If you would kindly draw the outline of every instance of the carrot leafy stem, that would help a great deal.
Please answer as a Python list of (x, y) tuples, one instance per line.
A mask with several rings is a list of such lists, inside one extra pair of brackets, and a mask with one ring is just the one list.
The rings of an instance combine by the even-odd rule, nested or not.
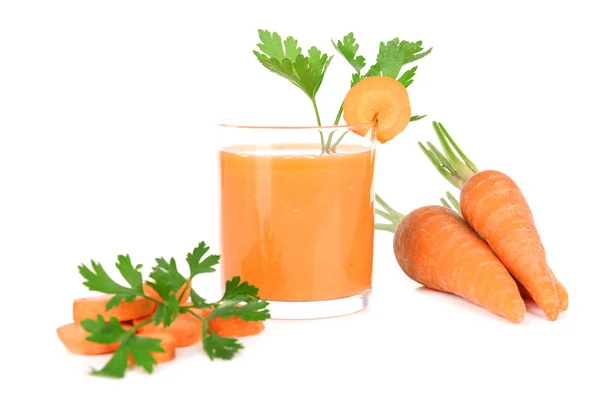
[(433, 144), (427, 141), (427, 149), (420, 141), (418, 144), (422, 151), (442, 176), (456, 188), (461, 189), (471, 177), (479, 171), (476, 165), (469, 159), (452, 138), (442, 124), (434, 121), (433, 126), (441, 147), (444, 153), (440, 152)]
[(447, 191), (446, 194), (446, 198), (442, 197), (440, 198), (440, 202), (447, 208), (453, 210), (462, 215), (459, 201), (458, 201), (455, 197), (451, 192)]
[[(221, 298), (214, 302), (208, 302), (194, 290), (190, 290), (191, 304), (181, 304), (183, 294), (178, 294), (180, 289), (189, 287), (193, 278), (201, 274), (215, 272), (214, 266), (219, 263), (220, 255), (206, 255), (210, 249), (203, 241), (186, 256), (190, 271), (190, 277), (186, 279), (178, 270), (175, 259), (155, 258), (156, 264), (152, 269), (148, 280), (144, 281), (141, 274), (142, 265), (133, 265), (129, 255), (119, 255), (116, 266), (129, 287), (120, 284), (113, 280), (101, 265), (92, 260), (91, 269), (82, 264), (78, 270), (85, 280), (83, 284), (93, 291), (113, 295), (107, 304), (107, 310), (111, 307), (117, 306), (123, 301), (131, 301), (140, 296), (158, 304), (153, 315), (131, 329), (126, 330), (114, 316), (107, 320), (99, 313), (96, 320), (88, 319), (81, 322), (83, 329), (89, 333), (86, 340), (103, 344), (119, 343), (118, 347), (106, 365), (101, 370), (92, 370), (93, 375), (118, 378), (124, 377), (131, 356), (133, 363), (140, 366), (150, 374), (157, 362), (151, 354), (155, 352), (164, 352), (160, 340), (135, 335), (138, 329), (148, 324), (161, 325), (166, 328), (172, 324), (179, 315), (187, 313), (201, 320), (202, 326), (203, 349), (211, 360), (215, 358), (230, 359), (244, 346), (234, 338), (221, 337), (210, 329), (209, 321), (215, 317), (228, 318), (236, 317), (246, 321), (262, 321), (270, 318), (268, 302), (259, 298), (259, 289), (237, 276), (226, 282), (226, 288)], [(144, 293), (144, 283), (155, 290), (160, 300), (150, 297)], [(203, 316), (193, 310), (211, 309), (210, 315)]]
[(382, 198), (380, 195), (376, 194), (375, 197), (376, 202), (381, 206), (381, 208), (375, 207), (375, 214), (384, 218), (388, 222), (384, 223), (375, 223), (375, 230), (379, 230), (388, 231), (394, 233), (397, 226), (404, 217), (404, 214), (399, 213), (394, 209), (386, 202)]

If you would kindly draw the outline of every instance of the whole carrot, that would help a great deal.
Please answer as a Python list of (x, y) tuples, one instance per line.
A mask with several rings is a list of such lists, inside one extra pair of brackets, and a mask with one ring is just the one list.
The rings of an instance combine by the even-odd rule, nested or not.
[[(526, 290), (543, 311), (549, 320), (556, 320), (560, 311), (568, 307), (568, 294), (562, 285), (558, 283), (547, 262), (546, 253), (539, 234), (536, 228), (531, 210), (521, 190), (511, 178), (502, 172), (494, 170), (479, 171), (454, 142), (442, 124), (434, 122), (434, 127), (445, 154), (443, 154), (429, 142), (427, 149), (422, 143), (418, 144), (441, 174), (452, 184), (461, 190), (460, 201), (460, 211), (467, 222), (488, 244), (512, 275)], [(454, 151), (460, 155), (460, 160)]]
[[(555, 282), (560, 301), (559, 308), (560, 311), (566, 311), (568, 307), (569, 300), (567, 291), (563, 284), (557, 280), (552, 270), (549, 267), (549, 272)], [(456, 211), (460, 214), (462, 214), (460, 208), (460, 203), (450, 192), (446, 192), (447, 201), (443, 196), (440, 200), (443, 205), (448, 208)], [(521, 293), (522, 298), (532, 300), (534, 299), (524, 286), (517, 280), (517, 284)]]
[(427, 206), (416, 209), (404, 216), (398, 213), (377, 196), (378, 201), (387, 211), (377, 210), (377, 214), (388, 219), (391, 224), (377, 224), (376, 229), (394, 231), (393, 247), (397, 262), (408, 277), (426, 287), (460, 296), (498, 315), (516, 323), (522, 322), (525, 315), (525, 305), (515, 281), (498, 258), (490, 248), (457, 212), (441, 206)]

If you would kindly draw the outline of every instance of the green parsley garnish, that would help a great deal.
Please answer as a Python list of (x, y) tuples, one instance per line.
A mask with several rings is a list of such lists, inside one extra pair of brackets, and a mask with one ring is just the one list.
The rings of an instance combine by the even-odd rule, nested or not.
[[(258, 30), (260, 41), (262, 42), (257, 45), (260, 51), (255, 50), (254, 53), (261, 64), (271, 71), (285, 78), (301, 89), (311, 100), (316, 116), (318, 125), (321, 126), (321, 121), (316, 102), (316, 95), (321, 85), (326, 71), (333, 57), (323, 53), (314, 46), (309, 49), (306, 55), (302, 54), (302, 48), (298, 46), (298, 42), (291, 36), (287, 37), (283, 43), (280, 35), (274, 31), (272, 34), (267, 30)], [(323, 148), (324, 146), (324, 139), (321, 131), (321, 142)]]
[[(205, 243), (201, 242), (186, 258), (190, 274), (187, 280), (178, 270), (175, 259), (155, 258), (156, 264), (149, 275), (150, 280), (144, 281), (159, 294), (162, 300), (156, 300), (143, 293), (142, 265), (134, 266), (129, 255), (118, 255), (116, 267), (129, 286), (124, 286), (114, 281), (100, 263), (91, 260), (91, 269), (82, 264), (78, 270), (85, 280), (83, 284), (93, 291), (113, 295), (107, 304), (107, 310), (123, 302), (129, 302), (138, 297), (143, 297), (158, 304), (152, 319), (148, 319), (129, 330), (125, 330), (117, 319), (113, 318), (106, 320), (99, 314), (96, 320), (88, 319), (81, 322), (82, 327), (90, 334), (86, 340), (104, 344), (119, 343), (119, 346), (105, 366), (99, 370), (92, 370), (93, 375), (120, 378), (124, 377), (128, 366), (129, 354), (135, 363), (151, 374), (156, 363), (151, 352), (164, 352), (159, 339), (135, 336), (135, 332), (142, 326), (151, 323), (168, 327), (181, 314), (188, 313), (202, 321), (203, 349), (211, 360), (218, 358), (229, 360), (244, 346), (236, 339), (218, 336), (211, 330), (208, 322), (215, 317), (230, 318), (234, 316), (247, 321), (257, 321), (269, 319), (268, 302), (258, 296), (259, 289), (242, 280), (237, 276), (226, 282), (226, 290), (217, 302), (208, 302), (192, 289), (190, 293), (192, 305), (180, 305), (181, 296), (176, 295), (181, 287), (191, 285), (192, 279), (198, 275), (216, 271), (213, 267), (219, 263), (220, 257), (216, 255), (205, 256), (210, 249)], [(212, 308), (211, 312), (206, 318), (194, 310)]]
[[(266, 30), (258, 30), (259, 38), (262, 42), (257, 45), (260, 51), (253, 51), (257, 58), (267, 69), (285, 78), (304, 91), (311, 100), (319, 126), (322, 126), (320, 116), (316, 102), (316, 94), (321, 85), (327, 68), (333, 57), (323, 53), (314, 46), (309, 49), (308, 57), (303, 55), (296, 39), (289, 35), (282, 44), (281, 36), (276, 32), (272, 33)], [(362, 72), (367, 64), (364, 56), (358, 55), (359, 45), (354, 37), (354, 33), (350, 32), (339, 41), (331, 40), (334, 48), (350, 65), (354, 70), (350, 82), (351, 87), (368, 76), (387, 76), (397, 80), (407, 88), (413, 83), (413, 79), (417, 70), (416, 66), (405, 71), (401, 74), (403, 67), (420, 59), (431, 53), (432, 49), (423, 50), (422, 41), (410, 42), (395, 38), (387, 42), (381, 42), (375, 63), (370, 66), (364, 76)], [(332, 131), (326, 142), (320, 131), (322, 153), (333, 151), (346, 135), (347, 131), (341, 133), (338, 139), (334, 143), (333, 138), (336, 131)], [(334, 126), (338, 125), (343, 112), (343, 102), (335, 118)], [(411, 121), (421, 120), (425, 115), (412, 116)]]

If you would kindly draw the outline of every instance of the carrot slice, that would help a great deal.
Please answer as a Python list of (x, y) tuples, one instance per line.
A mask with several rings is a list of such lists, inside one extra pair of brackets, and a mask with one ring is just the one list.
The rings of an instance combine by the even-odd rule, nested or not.
[[(145, 325), (139, 328), (138, 333), (168, 333), (173, 336), (175, 343), (175, 347), (183, 347), (190, 346), (202, 340), (202, 321), (189, 314), (181, 314), (166, 328), (163, 324), (155, 325), (152, 323)], [(148, 319), (148, 317), (136, 319), (133, 324), (136, 325)]]
[[(152, 338), (161, 340), (160, 345), (164, 350), (164, 352), (151, 352), (151, 354), (157, 363), (162, 363), (171, 361), (175, 359), (176, 353), (176, 345), (175, 339), (172, 334), (165, 332), (144, 332), (142, 333), (136, 333), (136, 336)], [(129, 355), (129, 363), (134, 365), (133, 359), (131, 355)]]
[[(344, 119), (348, 125), (357, 125), (372, 124), (377, 120), (376, 138), (380, 143), (384, 143), (392, 139), (404, 130), (410, 121), (411, 109), (409, 98), (406, 88), (399, 82), (392, 78), (384, 76), (372, 76), (364, 79), (355, 85), (348, 91), (343, 104), (343, 113)], [(364, 136), (370, 128), (366, 127), (355, 127), (350, 129), (355, 133)]]
[[(90, 334), (78, 323), (72, 322), (59, 327), (58, 327), (56, 331), (59, 338), (68, 351), (75, 354), (86, 355), (99, 355), (113, 353), (118, 348), (119, 343), (104, 344), (88, 341), (87, 338)], [(128, 329), (128, 327), (124, 325), (124, 329)]]
[[(245, 321), (235, 316), (229, 318), (217, 317), (208, 322), (212, 331), (219, 336), (230, 337), (242, 337), (255, 335), (260, 333), (265, 330), (264, 321)], [(205, 309), (194, 309), (193, 311), (197, 314), (203, 317), (208, 317), (213, 309), (207, 308)], [(186, 307), (194, 304), (190, 302), (182, 304)]]
[(220, 336), (229, 337), (236, 337), (234, 338), (256, 335), (264, 331), (265, 327), (263, 321), (245, 321), (235, 316), (228, 318), (216, 317), (209, 322), (209, 326), (214, 333)]
[(73, 318), (74, 322), (78, 323), (88, 318), (96, 319), (98, 314), (102, 315), (106, 319), (113, 317), (120, 321), (126, 321), (150, 315), (154, 312), (154, 306), (152, 301), (139, 297), (128, 303), (123, 301), (116, 307), (106, 310), (106, 304), (113, 297), (110, 295), (103, 295), (76, 299), (73, 303)]
[[(163, 301), (159, 294), (150, 286), (146, 282), (143, 285), (143, 291), (145, 295), (154, 299), (158, 301)], [(188, 302), (190, 296), (191, 290), (191, 285), (188, 285), (187, 290), (183, 291), (186, 286), (185, 284), (177, 291), (177, 297), (181, 296), (182, 293), (184, 293), (180, 303)], [(157, 304), (154, 304), (154, 308), (156, 308)]]

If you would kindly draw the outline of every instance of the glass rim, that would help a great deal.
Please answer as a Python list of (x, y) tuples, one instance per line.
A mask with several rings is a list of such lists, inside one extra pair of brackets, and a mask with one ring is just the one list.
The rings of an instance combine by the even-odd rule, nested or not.
[(306, 130), (311, 129), (315, 130), (324, 129), (344, 129), (353, 130), (353, 128), (367, 128), (371, 129), (375, 127), (376, 124), (372, 123), (368, 124), (340, 125), (246, 125), (233, 123), (229, 123), (221, 121), (216, 123), (219, 126), (229, 128), (252, 129), (263, 129), (282, 130)]

